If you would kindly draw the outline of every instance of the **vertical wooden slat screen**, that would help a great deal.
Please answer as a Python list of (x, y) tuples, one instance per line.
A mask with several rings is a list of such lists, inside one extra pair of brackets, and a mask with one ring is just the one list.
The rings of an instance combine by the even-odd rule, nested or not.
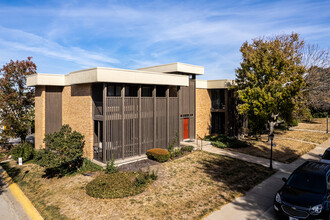
[(141, 142), (141, 152), (144, 153), (148, 150), (154, 147), (153, 142), (153, 133), (154, 135), (153, 123), (154, 117), (153, 119), (154, 109), (153, 98), (144, 97), (142, 98), (141, 99), (141, 116), (142, 114), (141, 127), (142, 127), (141, 132), (142, 139)]
[[(106, 160), (126, 158), (146, 153), (147, 150), (156, 147), (163, 148), (167, 148), (168, 144), (172, 142), (178, 132), (179, 122), (179, 104), (178, 97), (156, 97), (156, 91), (153, 92), (154, 97), (141, 97), (141, 90), (139, 87), (138, 96), (136, 97), (106, 97), (106, 106), (104, 116), (105, 129), (104, 133), (105, 137), (105, 150)], [(122, 95), (124, 94), (122, 90)]]
[[(170, 144), (172, 143), (176, 136), (179, 136), (179, 105), (178, 98), (176, 97), (170, 97), (169, 100), (169, 106), (170, 104), (169, 111), (169, 140)], [(178, 139), (180, 138), (178, 137), (177, 137)]]
[(125, 141), (125, 148), (124, 157), (129, 157), (134, 156), (139, 154), (138, 145), (139, 142), (138, 137), (138, 125), (139, 119), (138, 121), (139, 107), (138, 98), (133, 98), (129, 97), (124, 99), (125, 101), (124, 107), (125, 109), (124, 113), (125, 121), (124, 137)]
[(166, 98), (162, 98), (158, 97), (156, 99), (156, 147), (159, 148), (167, 148), (166, 139)]
[(107, 107), (106, 114), (106, 124), (107, 124), (105, 133), (107, 138), (106, 140), (107, 146), (107, 151), (109, 151), (107, 154), (107, 159), (108, 161), (112, 159), (118, 159), (122, 157), (122, 123), (122, 101), (120, 97), (113, 97), (109, 98), (108, 96), (106, 103)]

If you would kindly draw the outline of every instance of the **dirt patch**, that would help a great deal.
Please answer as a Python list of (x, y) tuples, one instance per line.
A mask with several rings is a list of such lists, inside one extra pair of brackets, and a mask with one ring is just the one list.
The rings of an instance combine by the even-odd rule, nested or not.
[(119, 170), (122, 171), (134, 171), (136, 172), (140, 170), (146, 171), (148, 168), (149, 167), (154, 166), (160, 164), (159, 162), (148, 159), (144, 159), (146, 160), (141, 160), (136, 162), (127, 164), (120, 166), (119, 165)]
[[(266, 168), (261, 166), (230, 158), (198, 151), (178, 159), (150, 167), (151, 170), (158, 169), (158, 179), (144, 192), (133, 197), (117, 199), (98, 199), (88, 196), (85, 192), (85, 187), (94, 177), (79, 175), (68, 177), (48, 179), (42, 178), (42, 168), (34, 164), (27, 164), (23, 166), (18, 179), (21, 187), (30, 199), (36, 204), (38, 210), (46, 217), (54, 219), (60, 219), (59, 217), (50, 214), (47, 216), (46, 207), (54, 207), (56, 214), (73, 219), (198, 219), (210, 212), (231, 201), (236, 197), (241, 196), (248, 190), (266, 178), (270, 176), (273, 172)], [(17, 166), (15, 162), (11, 166)]]

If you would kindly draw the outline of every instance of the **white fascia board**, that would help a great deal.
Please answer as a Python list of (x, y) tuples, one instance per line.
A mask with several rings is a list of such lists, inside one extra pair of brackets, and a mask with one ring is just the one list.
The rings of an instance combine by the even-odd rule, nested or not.
[(36, 86), (41, 85), (58, 86), (64, 86), (65, 84), (65, 75), (53, 74), (42, 74), (38, 73), (40, 74), (34, 74), (27, 77), (27, 86)]
[(189, 78), (188, 76), (172, 74), (166, 74), (162, 73), (145, 71), (131, 70), (116, 69), (104, 68), (98, 68), (97, 79), (98, 82), (107, 82), (120, 83), (143, 84), (168, 85), (185, 86), (189, 86)]
[(88, 69), (79, 71), (72, 72), (67, 75), (66, 76), (66, 85), (82, 84), (87, 83), (97, 82), (97, 68), (90, 68), (92, 69)]
[(222, 80), (197, 80), (196, 83), (196, 88), (205, 89), (226, 89), (233, 85), (234, 85), (235, 81), (233, 80), (224, 79)]
[(172, 64), (167, 64), (154, 66), (142, 68), (137, 69), (140, 70), (144, 70), (148, 71), (164, 73), (179, 72), (190, 74), (199, 75), (203, 75), (204, 73), (204, 67), (200, 66), (193, 65), (189, 64), (179, 63), (170, 63)]
[(196, 88), (199, 89), (207, 89), (207, 80), (196, 80)]
[(28, 76), (27, 81), (27, 85), (30, 86), (46, 85), (55, 86), (62, 86), (78, 84), (90, 83), (101, 82), (118, 83), (141, 84), (165, 85), (184, 86), (189, 86), (189, 76), (174, 74), (167, 74), (155, 72), (144, 71), (130, 70), (107, 68), (98, 67), (79, 71), (72, 72), (67, 75), (45, 74), (37, 74)]

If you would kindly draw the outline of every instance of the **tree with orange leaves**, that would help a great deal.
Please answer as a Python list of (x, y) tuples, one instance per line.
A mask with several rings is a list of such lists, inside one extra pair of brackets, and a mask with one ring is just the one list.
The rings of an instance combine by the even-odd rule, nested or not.
[(26, 79), (28, 75), (35, 74), (37, 69), (36, 64), (32, 61), (32, 57), (28, 57), (26, 60), (16, 61), (11, 60), (10, 62), (4, 65), (0, 70), (0, 120), (1, 124), (6, 126), (6, 128), (2, 133), (2, 140), (8, 137), (20, 137), (22, 141), (24, 141), (29, 132), (34, 126), (34, 88), (30, 88), (26, 86)]

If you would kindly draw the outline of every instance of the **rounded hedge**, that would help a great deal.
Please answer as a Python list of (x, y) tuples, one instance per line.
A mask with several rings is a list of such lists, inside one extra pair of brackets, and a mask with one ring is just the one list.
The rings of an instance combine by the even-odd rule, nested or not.
[(121, 198), (135, 195), (143, 192), (146, 188), (148, 184), (140, 184), (136, 181), (141, 174), (136, 172), (118, 172), (116, 173), (108, 174), (104, 174), (97, 177), (89, 183), (87, 184), (86, 189), (86, 193), (90, 196), (98, 198), (107, 199)]
[(168, 151), (164, 149), (158, 148), (155, 148), (148, 150), (146, 154), (149, 159), (151, 159), (161, 162), (165, 162), (169, 160), (170, 156), (170, 155), (169, 151)]

